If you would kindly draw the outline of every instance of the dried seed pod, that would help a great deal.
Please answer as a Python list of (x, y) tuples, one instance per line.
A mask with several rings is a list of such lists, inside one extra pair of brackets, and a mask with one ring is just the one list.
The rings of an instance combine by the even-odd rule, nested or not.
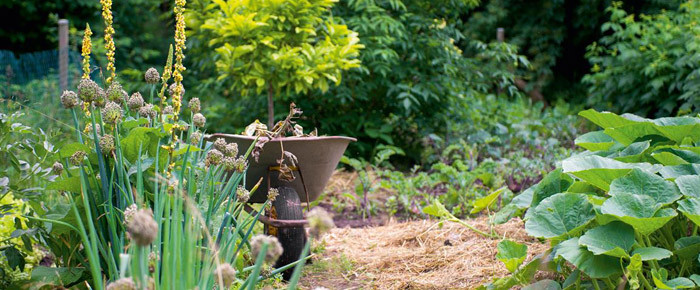
[(63, 164), (59, 162), (55, 162), (52, 167), (52, 172), (57, 175), (61, 175), (62, 171), (63, 173), (64, 168)]
[(219, 151), (215, 149), (211, 149), (207, 154), (204, 162), (207, 167), (220, 164), (223, 159), (223, 154)]
[(280, 243), (277, 238), (273, 236), (263, 235), (255, 235), (251, 240), (251, 254), (253, 257), (257, 257), (262, 249), (263, 245), (268, 244), (267, 251), (265, 254), (265, 263), (272, 264), (276, 262), (278, 258), (282, 255), (283, 249)]
[[(201, 103), (199, 98), (192, 98), (189, 102), (189, 106), (191, 111), (194, 113), (199, 113), (201, 110)], [(184, 94), (184, 89), (183, 92)]]
[(142, 96), (139, 92), (135, 92), (129, 98), (127, 102), (127, 106), (128, 106), (130, 110), (134, 111), (139, 109), (140, 108), (144, 105), (144, 100)]
[(145, 78), (146, 83), (151, 84), (157, 84), (160, 80), (160, 76), (158, 72), (155, 68), (151, 67), (146, 71), (144, 76)]
[(81, 165), (84, 159), (87, 155), (86, 152), (82, 151), (76, 151), (74, 154), (73, 153), (69, 159), (69, 160), (72, 165), (77, 166)]
[(314, 238), (318, 238), (322, 235), (327, 232), (335, 226), (332, 218), (329, 213), (320, 207), (316, 207), (309, 212), (307, 216), (307, 220), (309, 224), (309, 232)]
[(80, 104), (80, 100), (75, 92), (66, 90), (61, 96), (61, 102), (64, 107), (69, 109), (77, 106)]
[(135, 283), (132, 278), (122, 278), (120, 279), (112, 282), (107, 285), (106, 290), (136, 290), (137, 288)]
[(206, 122), (206, 120), (205, 116), (200, 113), (196, 113), (193, 117), (193, 122), (194, 126), (201, 128), (205, 126)]
[[(220, 281), (224, 284), (222, 285), (224, 289), (228, 289), (233, 282), (235, 281), (236, 277), (236, 271), (229, 263), (225, 263), (218, 266), (214, 273), (215, 277), (214, 279), (218, 284)], [(218, 278), (221, 277), (221, 279)]]
[(101, 150), (103, 154), (109, 154), (115, 150), (115, 145), (114, 141), (115, 141), (113, 136), (109, 134), (106, 134), (101, 137), (100, 138), (99, 143)]
[(131, 219), (127, 225), (127, 230), (130, 235), (131, 239), (136, 242), (137, 245), (142, 246), (148, 246), (154, 241), (158, 234), (158, 226), (154, 219), (151, 211), (149, 210), (141, 209), (134, 214)]
[(101, 111), (104, 121), (107, 123), (115, 124), (121, 120), (122, 116), (122, 108), (116, 103), (111, 101), (107, 103), (105, 107), (101, 109)]

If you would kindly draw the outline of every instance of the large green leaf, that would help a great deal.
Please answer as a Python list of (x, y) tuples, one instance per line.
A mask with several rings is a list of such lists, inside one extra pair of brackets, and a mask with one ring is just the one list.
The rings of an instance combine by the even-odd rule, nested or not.
[(688, 197), (700, 198), (700, 175), (684, 175), (684, 176), (677, 177), (675, 181), (680, 190), (682, 194)]
[(589, 120), (604, 129), (617, 127), (636, 123), (635, 121), (625, 118), (614, 113), (608, 112), (598, 112), (592, 109), (590, 109), (580, 112), (579, 111), (579, 115)]
[(504, 263), (509, 272), (514, 273), (525, 259), (527, 255), (527, 246), (510, 240), (505, 239), (498, 243), (497, 249), (498, 251), (496, 257), (499, 260)]
[(626, 193), (618, 193), (605, 201), (601, 208), (601, 213), (611, 215), (624, 222), (630, 225), (638, 232), (643, 235), (648, 235), (660, 228), (677, 215), (676, 211), (670, 208), (661, 209), (661, 206), (651, 197), (644, 195), (637, 195)]
[(668, 181), (657, 175), (638, 169), (633, 169), (631, 172), (624, 176), (614, 180), (610, 185), (609, 195), (613, 196), (622, 193), (626, 193), (638, 195), (645, 195), (650, 197), (656, 201), (654, 202), (664, 205), (671, 204), (682, 196), (673, 182)]
[(87, 153), (91, 152), (91, 148), (86, 145), (82, 143), (71, 143), (64, 145), (59, 151), (59, 157), (62, 159), (71, 157), (75, 152), (80, 151)]
[(532, 200), (531, 207), (535, 207), (543, 200), (555, 194), (563, 192), (567, 190), (569, 186), (573, 183), (573, 179), (566, 174), (562, 173), (562, 169), (557, 169), (547, 174), (533, 189), (533, 196)]
[(635, 168), (637, 168), (654, 173), (661, 169), (661, 167), (652, 165), (648, 163), (627, 163), (608, 158), (595, 155), (588, 155), (584, 156), (575, 156), (567, 159), (562, 162), (562, 167), (564, 172), (569, 173), (603, 190), (608, 191), (610, 183), (614, 180), (625, 175)]
[(54, 190), (71, 192), (76, 193), (81, 193), (81, 187), (80, 176), (74, 175), (75, 176), (66, 177), (55, 180), (47, 185), (46, 190)]
[(700, 164), (681, 164), (683, 165), (665, 166), (659, 170), (659, 172), (663, 178), (669, 179), (687, 175), (700, 175)]
[(630, 226), (621, 222), (616, 221), (605, 225), (588, 230), (579, 240), (579, 244), (587, 247), (587, 249), (596, 255), (607, 255), (617, 257), (629, 257), (628, 253), (635, 243), (634, 229)]
[(532, 214), (525, 224), (525, 228), (528, 233), (533, 236), (543, 238), (561, 238), (576, 234), (595, 218), (595, 213), (592, 206), (588, 201), (586, 195), (574, 193), (558, 193), (544, 200), (533, 210)]
[(631, 255), (639, 254), (643, 261), (652, 260), (660, 260), (668, 258), (673, 254), (671, 251), (662, 248), (654, 247), (644, 247), (642, 248), (638, 248), (633, 251)]
[(554, 251), (556, 256), (561, 256), (591, 278), (606, 278), (615, 274), (621, 273), (619, 258), (605, 255), (595, 255), (584, 247), (579, 244), (579, 238), (575, 237), (561, 243), (556, 246)]
[(81, 277), (85, 269), (83, 268), (48, 267), (42, 266), (38, 266), (32, 270), (30, 282), (36, 287), (39, 286), (64, 286), (71, 285)]
[(689, 237), (683, 237), (674, 242), (674, 246), (675, 250), (673, 251), (674, 255), (675, 255), (682, 259), (687, 260), (696, 260), (700, 252), (700, 236), (691, 236)]
[(696, 198), (688, 198), (678, 202), (678, 211), (679, 211), (694, 223), (697, 225), (700, 225), (700, 199)]
[(647, 141), (635, 142), (631, 144), (626, 147), (615, 156), (606, 156), (608, 157), (612, 157), (616, 160), (629, 163), (647, 161), (644, 160), (645, 156), (645, 152), (650, 148), (650, 140), (645, 140)]
[(609, 136), (607, 135), (602, 131), (595, 131), (584, 134), (575, 139), (575, 144), (581, 147), (590, 151), (598, 151), (607, 150), (614, 144), (614, 140)]
[(666, 166), (671, 166), (687, 164), (689, 163), (680, 157), (672, 153), (668, 152), (659, 152), (657, 153), (653, 153), (651, 156), (660, 163)]

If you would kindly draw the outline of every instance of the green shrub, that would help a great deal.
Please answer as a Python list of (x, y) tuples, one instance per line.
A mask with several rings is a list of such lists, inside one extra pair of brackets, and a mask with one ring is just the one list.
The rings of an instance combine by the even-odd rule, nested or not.
[(583, 82), (589, 86), (590, 104), (601, 109), (611, 107), (618, 111), (629, 112), (645, 116), (654, 116), (658, 117), (681, 114), (697, 111), (700, 104), (700, 82), (698, 78), (700, 71), (699, 59), (700, 41), (696, 36), (698, 28), (696, 24), (700, 19), (700, 2), (688, 1), (681, 5), (679, 11), (666, 11), (652, 15), (639, 15), (629, 14), (621, 8), (621, 2), (615, 2), (607, 10), (611, 15), (610, 21), (602, 26), (603, 31), (609, 33), (597, 42), (589, 46), (587, 56), (593, 67), (590, 73), (583, 78)]
[[(553, 247), (543, 255), (553, 259), (547, 268), (553, 269), (565, 279), (562, 285), (555, 281), (540, 282), (561, 287), (590, 287), (611, 289), (627, 284), (632, 289), (664, 289), (693, 288), (700, 284), (699, 270), (700, 238), (697, 230), (700, 223), (700, 185), (700, 146), (700, 117), (686, 117), (647, 119), (632, 114), (618, 115), (612, 113), (587, 110), (579, 114), (604, 129), (579, 136), (575, 144), (588, 150), (564, 160), (561, 169), (551, 172), (540, 183), (515, 197), (513, 204), (521, 210), (527, 210), (524, 216), (526, 230), (531, 236), (548, 240)], [(511, 277), (496, 280), (485, 288), (500, 289), (529, 283), (541, 259), (535, 259), (531, 263), (518, 268)]]

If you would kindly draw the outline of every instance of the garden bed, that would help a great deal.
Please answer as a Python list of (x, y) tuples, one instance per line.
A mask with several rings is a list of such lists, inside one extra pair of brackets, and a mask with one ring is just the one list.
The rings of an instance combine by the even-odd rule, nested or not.
[[(308, 267), (302, 281), (302, 285), (311, 289), (315, 287), (324, 287), (334, 289), (472, 289), (496, 277), (505, 277), (508, 273), (504, 265), (495, 259), (499, 239), (489, 239), (474, 233), (462, 225), (446, 222), (441, 225), (435, 220), (400, 222), (390, 219), (384, 226), (356, 228), (336, 228), (324, 237), (325, 252)], [(529, 261), (535, 253), (542, 253), (547, 246), (528, 236), (523, 229), (523, 222), (517, 218), (505, 224), (493, 227), (498, 235), (527, 245), (530, 250)], [(468, 221), (481, 230), (489, 230), (488, 220), (485, 216)]]

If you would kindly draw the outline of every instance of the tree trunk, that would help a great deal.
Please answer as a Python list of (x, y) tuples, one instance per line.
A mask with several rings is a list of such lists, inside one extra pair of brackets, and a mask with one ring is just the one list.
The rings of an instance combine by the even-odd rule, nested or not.
[(268, 130), (272, 130), (274, 125), (274, 111), (273, 96), (273, 92), (274, 90), (271, 84), (268, 87)]

